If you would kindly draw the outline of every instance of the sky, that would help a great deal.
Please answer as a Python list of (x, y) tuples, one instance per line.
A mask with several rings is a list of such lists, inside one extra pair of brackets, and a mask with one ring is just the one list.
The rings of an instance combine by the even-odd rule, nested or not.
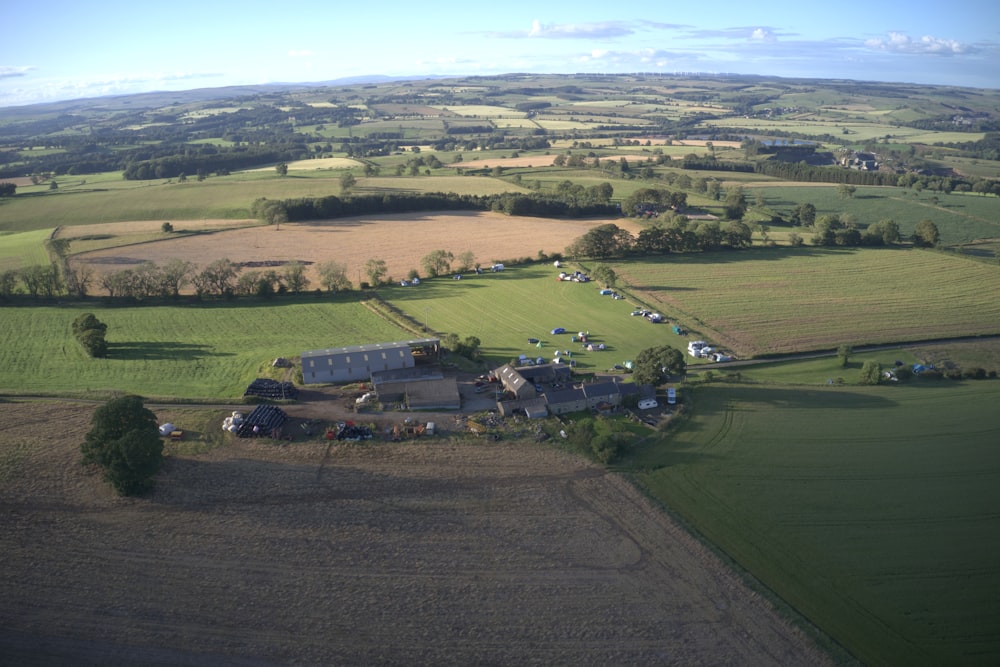
[(884, 0), (821, 2), (802, 0), (683, 1), (499, 0), (493, 2), (321, 0), (272, 1), (175, 0), (159, 3), (110, 0), (51, 0), (41, 3), (5, 2), (0, 33), (0, 106), (144, 92), (267, 83), (318, 82), (374, 74), (394, 77), (492, 75), (515, 72), (552, 73), (730, 73), (939, 84), (1000, 89), (1000, 4), (994, 0), (955, 0), (936, 2)]

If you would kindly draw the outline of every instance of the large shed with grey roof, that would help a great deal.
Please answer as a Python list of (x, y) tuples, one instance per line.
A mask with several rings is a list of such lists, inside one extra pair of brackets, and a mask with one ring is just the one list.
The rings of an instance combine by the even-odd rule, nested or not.
[(435, 361), (439, 358), (440, 340), (436, 338), (401, 341), (358, 345), (352, 346), (304, 351), (301, 356), (303, 384), (347, 383), (371, 380), (373, 373), (409, 368), (413, 367), (424, 360)]

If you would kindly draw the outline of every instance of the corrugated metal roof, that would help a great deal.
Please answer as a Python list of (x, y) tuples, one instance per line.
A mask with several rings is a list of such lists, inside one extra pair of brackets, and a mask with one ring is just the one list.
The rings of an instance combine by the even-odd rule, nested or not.
[(395, 349), (406, 348), (431, 344), (440, 344), (440, 338), (426, 338), (401, 341), (363, 344), (350, 346), (320, 349), (311, 350), (302, 352), (301, 357), (305, 358), (317, 356), (326, 356), (336, 354), (348, 354)]

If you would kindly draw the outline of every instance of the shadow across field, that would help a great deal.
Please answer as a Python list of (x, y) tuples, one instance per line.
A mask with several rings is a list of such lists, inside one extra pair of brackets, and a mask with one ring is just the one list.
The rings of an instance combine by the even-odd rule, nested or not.
[(202, 358), (211, 357), (236, 356), (231, 353), (222, 353), (214, 351), (211, 346), (185, 343), (160, 341), (154, 342), (131, 341), (124, 343), (109, 342), (108, 347), (108, 357), (113, 360), (161, 360), (194, 361)]
[[(639, 260), (642, 264), (670, 264), (678, 267), (689, 264), (711, 264), (716, 265), (736, 262), (759, 261), (777, 261), (795, 259), (806, 257), (823, 257), (835, 255), (849, 255), (857, 253), (863, 248), (843, 247), (802, 246), (797, 248), (780, 247), (772, 248), (757, 248), (741, 250), (724, 250), (695, 253), (684, 253), (645, 257)], [(889, 251), (897, 248), (882, 248), (882, 250)], [(630, 261), (626, 260), (623, 264), (627, 266)]]
[(728, 385), (724, 389), (726, 398), (725, 402), (715, 401), (698, 401), (696, 411), (709, 415), (741, 408), (733, 404), (758, 404), (780, 409), (802, 409), (859, 410), (884, 409), (898, 405), (898, 402), (884, 396), (846, 389), (811, 389), (803, 387), (786, 388)]
[(455, 292), (446, 293), (446, 290), (462, 289), (463, 290), (483, 288), (487, 286), (476, 282), (482, 277), (466, 275), (461, 281), (455, 281), (442, 277), (423, 281), (419, 286), (403, 287), (395, 287), (390, 291), (382, 288), (379, 293), (387, 302), (402, 302), (439, 299), (448, 296), (454, 296)]

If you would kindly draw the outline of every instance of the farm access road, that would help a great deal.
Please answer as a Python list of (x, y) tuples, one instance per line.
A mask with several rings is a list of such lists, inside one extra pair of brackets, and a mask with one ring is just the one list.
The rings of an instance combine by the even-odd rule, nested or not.
[[(763, 358), (736, 360), (725, 362), (715, 362), (688, 367), (688, 371), (712, 370), (742, 367), (787, 361), (832, 357), (837, 355), (837, 350), (826, 350), (822, 351), (786, 354)], [(1000, 335), (988, 335), (984, 336), (971, 336), (942, 339), (935, 339), (898, 343), (852, 347), (852, 355), (862, 353), (918, 347), (939, 346), (960, 343), (995, 340), (1000, 340)]]
[(539, 664), (831, 664), (830, 660), (711, 553), (619, 476), (551, 447), (523, 441), (459, 441), (443, 438), (371, 446), (308, 442), (278, 446), (263, 440), (237, 440), (197, 454), (169, 456), (150, 496), (131, 500), (114, 496), (95, 469), (80, 466), (79, 442), (88, 427), (93, 405), (34, 402), (5, 404), (0, 413), (0, 501), (3, 598), (0, 602), (0, 655), (13, 664)]

